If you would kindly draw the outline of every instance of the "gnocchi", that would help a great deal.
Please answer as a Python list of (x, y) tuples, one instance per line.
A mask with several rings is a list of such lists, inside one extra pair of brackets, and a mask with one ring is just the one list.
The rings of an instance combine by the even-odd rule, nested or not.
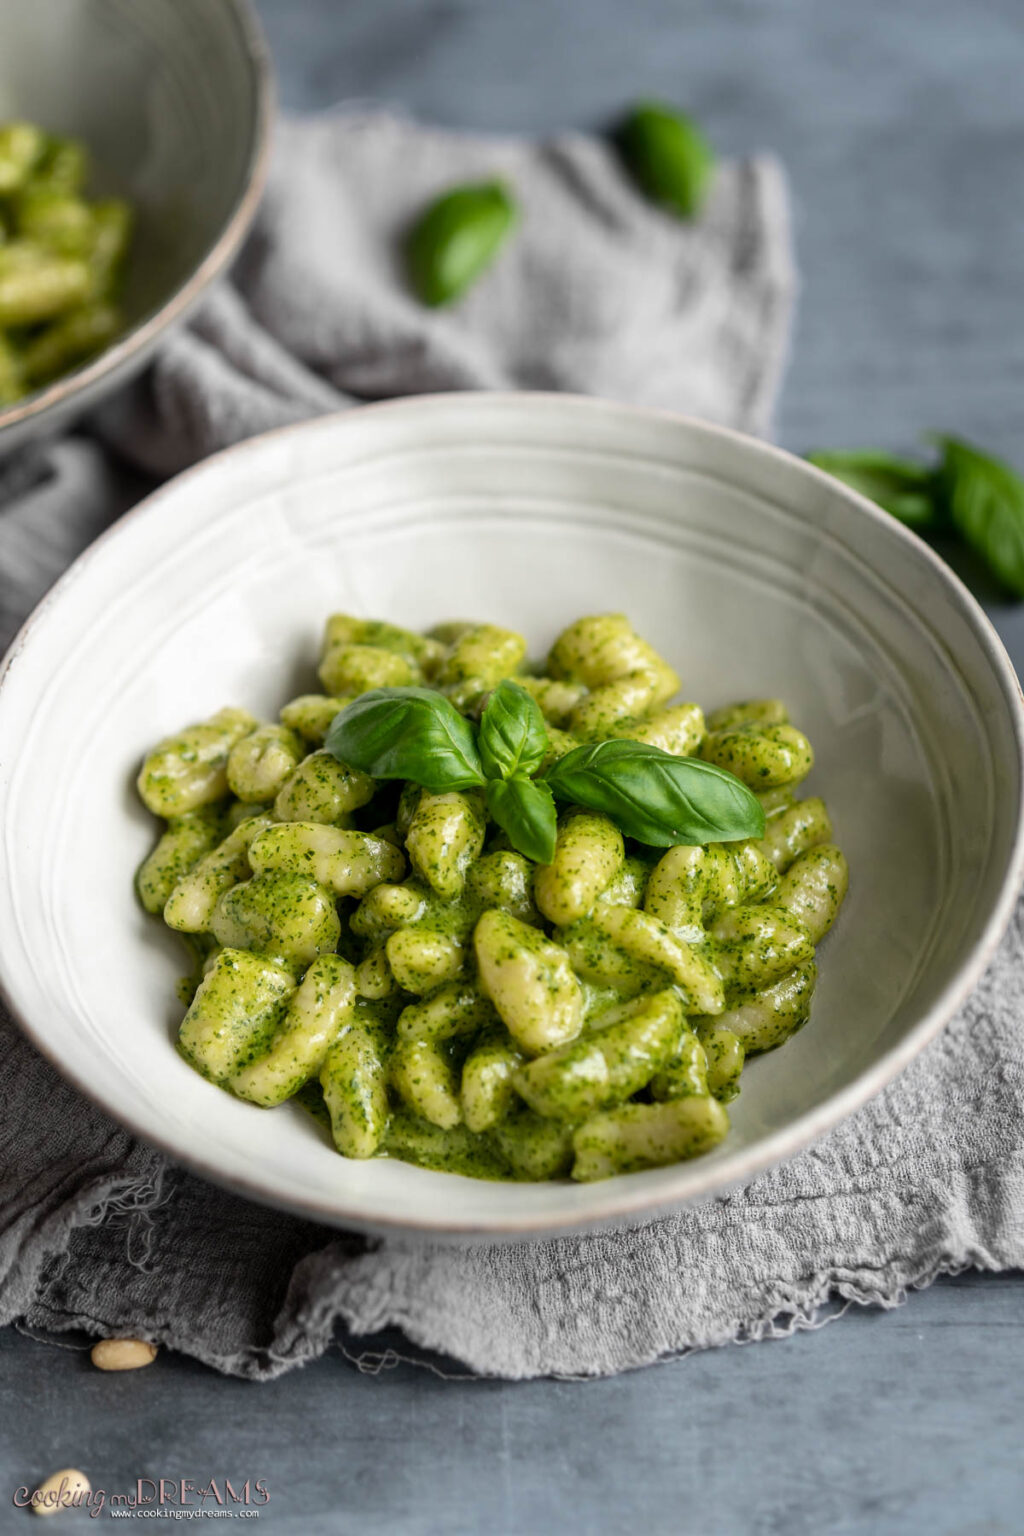
[[(323, 692), (294, 697), (271, 722), (230, 707), (157, 743), (138, 773), (138, 794), (164, 827), (135, 879), (141, 905), (189, 941), (197, 958), (177, 1043), (184, 1058), (213, 1084), (263, 1110), (292, 1099), (316, 1111), (338, 1152), (349, 1158), (394, 1157), (479, 1178), (593, 1180), (700, 1155), (728, 1134), (728, 1111), (751, 1057), (779, 1046), (808, 1021), (818, 973), (816, 952), (846, 899), (849, 873), (823, 799), (796, 793), (815, 762), (812, 748), (779, 699), (751, 699), (712, 710), (677, 701), (680, 677), (620, 613), (581, 618), (558, 635), (542, 667), (529, 667), (524, 637), (493, 623), (452, 622), (423, 635), (387, 622), (335, 614), (327, 622), (318, 669)], [(492, 817), (484, 789), (427, 790), (408, 782), (375, 779), (331, 752), (331, 721), (366, 690), (394, 687), (436, 690), (472, 721), (506, 677), (521, 682), (538, 722), (540, 772), (575, 748), (607, 740), (630, 741), (724, 769), (751, 789), (764, 812), (764, 836), (653, 848), (626, 837), (608, 813), (563, 804), (543, 864), (518, 851)]]

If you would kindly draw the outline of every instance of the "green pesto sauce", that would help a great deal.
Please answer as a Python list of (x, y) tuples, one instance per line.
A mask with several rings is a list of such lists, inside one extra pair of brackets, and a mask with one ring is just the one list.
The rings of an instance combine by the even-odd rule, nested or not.
[(473, 1134), (461, 1125), (445, 1132), (405, 1108), (393, 1109), (387, 1134), (379, 1155), (399, 1159), (436, 1171), (457, 1173), (467, 1177), (495, 1180), (508, 1179), (511, 1175), (510, 1166), (488, 1134)]

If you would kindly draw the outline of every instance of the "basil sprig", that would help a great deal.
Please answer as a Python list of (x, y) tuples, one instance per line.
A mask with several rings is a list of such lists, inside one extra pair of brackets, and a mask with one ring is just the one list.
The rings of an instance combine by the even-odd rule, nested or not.
[(557, 832), (557, 816), (551, 788), (544, 780), (534, 780), (524, 776), (516, 776), (506, 780), (496, 779), (488, 782), (486, 794), (487, 809), (493, 820), (506, 832), (517, 851), (541, 864), (550, 864), (554, 858)]
[(486, 781), (471, 724), (444, 695), (422, 686), (380, 687), (360, 695), (334, 718), (326, 737), (325, 746), (336, 758), (381, 780), (407, 779), (434, 793), (482, 786)]
[(919, 533), (958, 536), (1011, 594), (1024, 598), (1024, 480), (1010, 465), (959, 439), (935, 434), (932, 439), (939, 449), (939, 462), (923, 463), (869, 450), (815, 452), (807, 455), (809, 461), (867, 497)]
[(1017, 597), (1024, 597), (1024, 482), (1012, 467), (955, 438), (944, 437), (937, 439), (943, 453), (939, 474), (940, 490), (950, 522), (963, 540), (986, 564), (999, 581)]
[(541, 863), (550, 863), (554, 856), (557, 827), (556, 812), (550, 786), (531, 777), (542, 765), (550, 744), (543, 715), (532, 695), (512, 680), (502, 680), (491, 694), (481, 716), (477, 743), (482, 765), (488, 779), (486, 801), (489, 814), (521, 853)]
[(919, 462), (872, 450), (814, 451), (807, 455), (809, 462), (839, 479), (909, 526), (919, 529), (934, 527), (939, 521), (936, 493), (936, 478), (934, 469)]
[(635, 104), (618, 131), (619, 147), (628, 168), (648, 196), (681, 219), (687, 220), (696, 216), (704, 204), (715, 169), (715, 154), (694, 119), (661, 102), (646, 101)]
[(499, 683), (490, 696), (481, 717), (478, 744), (481, 761), (488, 778), (507, 779), (517, 775), (531, 775), (540, 768), (548, 751), (549, 743), (544, 716), (534, 698), (517, 683), (508, 679)]
[(625, 835), (650, 846), (663, 847), (764, 836), (765, 824), (763, 808), (746, 785), (726, 770), (701, 760), (670, 754), (648, 744), (620, 739), (578, 746), (552, 765), (545, 778), (556, 797), (608, 815)]
[(761, 804), (745, 785), (726, 770), (694, 758), (678, 757), (648, 744), (618, 739), (575, 747), (537, 778), (549, 746), (544, 718), (534, 698), (517, 683), (505, 679), (490, 695), (477, 732), (442, 693), (419, 687), (378, 688), (360, 696), (334, 718), (326, 738), (327, 749), (341, 761), (376, 778), (408, 780), (434, 793), (484, 787), (488, 812), (519, 852), (544, 865), (554, 858), (556, 836), (555, 798), (605, 813), (629, 837), (656, 848), (763, 836), (766, 822)]
[(428, 305), (441, 307), (459, 298), (489, 266), (518, 221), (518, 208), (510, 192), (499, 180), (455, 187), (426, 207), (409, 234), (406, 253), (410, 279), (418, 296)]

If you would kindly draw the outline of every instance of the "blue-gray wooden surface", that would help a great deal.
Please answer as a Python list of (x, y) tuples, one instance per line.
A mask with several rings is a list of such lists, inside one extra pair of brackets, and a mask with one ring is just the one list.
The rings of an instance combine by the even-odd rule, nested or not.
[[(299, 1533), (451, 1533), (704, 1533), (708, 1536), (889, 1536), (1024, 1532), (1024, 1280), (971, 1274), (935, 1285), (892, 1313), (856, 1312), (813, 1335), (708, 1353), (618, 1379), (590, 1384), (449, 1382), (408, 1365), (363, 1377), (338, 1354), (269, 1386), (242, 1385), (172, 1356), (133, 1376), (101, 1376), (83, 1355), (0, 1332), (0, 1531), (21, 1528), (6, 1502), (16, 1486), (67, 1464), (86, 1467), (96, 1486), (125, 1490), (137, 1477), (265, 1479), (272, 1496), (256, 1529)], [(867, 443), (906, 449), (929, 427), (959, 431), (1024, 462), (1024, 5), (1021, 0), (481, 0), (260, 0), (286, 108), (318, 108), (355, 95), (383, 99), (444, 123), (526, 132), (601, 125), (637, 94), (660, 94), (687, 103), (726, 153), (769, 147), (784, 158), (792, 177), (804, 294), (777, 434), (787, 447)], [(1024, 666), (1024, 615), (981, 589), (1019, 667)]]

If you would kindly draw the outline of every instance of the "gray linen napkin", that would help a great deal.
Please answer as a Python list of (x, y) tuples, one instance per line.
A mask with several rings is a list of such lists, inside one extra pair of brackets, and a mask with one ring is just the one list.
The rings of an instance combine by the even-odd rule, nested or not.
[[(1024, 1044), (1017, 1029), (1024, 935), (1015, 928), (978, 994), (952, 1027), (889, 1091), (815, 1148), (737, 1194), (622, 1232), (500, 1247), (462, 1247), (340, 1234), (245, 1202), (182, 1172), (81, 1100), (0, 1015), (0, 1318), (47, 1330), (144, 1334), (241, 1376), (270, 1377), (323, 1351), (341, 1323), (359, 1338), (392, 1328), (481, 1372), (510, 1376), (607, 1374), (684, 1350), (809, 1325), (834, 1298), (889, 1304), (946, 1269), (1024, 1263), (1022, 1092)], [(784, 182), (771, 161), (723, 166), (707, 213), (697, 226), (678, 225), (640, 200), (603, 143), (574, 136), (536, 145), (435, 133), (380, 113), (288, 125), (281, 135), (270, 194), (233, 279), (163, 351), (144, 383), (104, 410), (92, 432), (0, 464), (0, 638), (4, 638), (59, 571), (147, 482), (256, 431), (364, 398), (444, 388), (539, 387), (588, 391), (687, 411), (749, 430), (765, 431), (783, 360), (793, 288)], [(527, 211), (519, 239), (456, 310), (427, 313), (407, 295), (394, 259), (395, 238), (423, 201), (451, 182), (500, 172), (516, 185)]]

